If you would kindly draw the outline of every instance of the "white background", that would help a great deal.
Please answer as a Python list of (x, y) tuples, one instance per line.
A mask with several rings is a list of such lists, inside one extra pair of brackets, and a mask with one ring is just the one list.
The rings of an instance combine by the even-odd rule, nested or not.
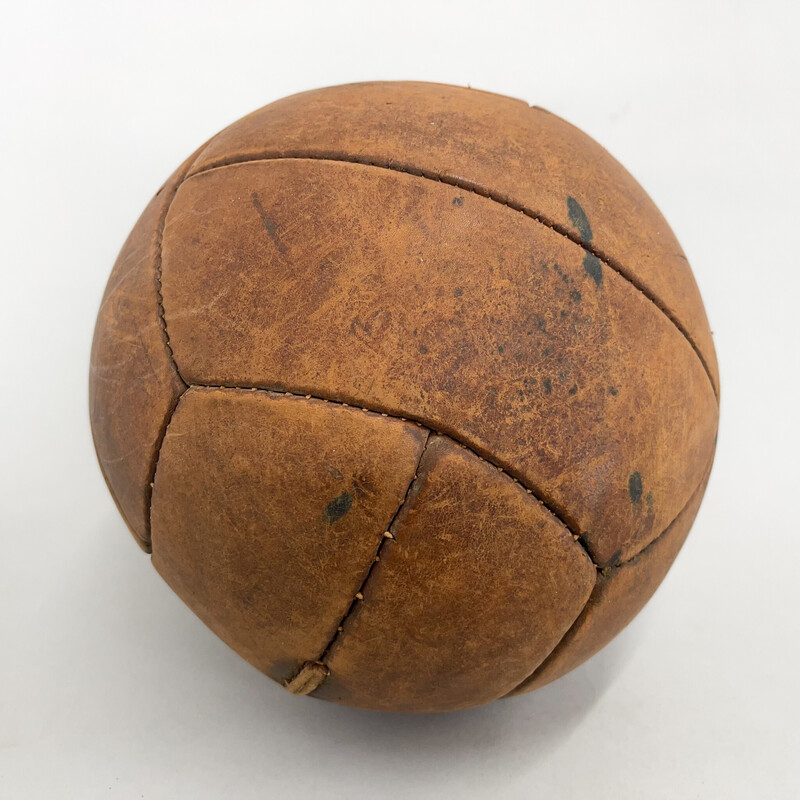
[[(793, 798), (800, 797), (798, 523), (800, 421), (798, 367), (800, 69), (797, 2), (394, 2), (4, 2), (0, 32), (0, 377), (0, 527), (0, 795), (4, 798), (533, 798)], [(258, 674), (204, 628), (162, 582), (124, 528), (96, 467), (88, 426), (87, 379), (92, 326), (107, 275), (129, 228), (165, 177), (206, 138), (250, 110), (290, 93), (318, 86), (370, 79), (418, 79), (472, 85), (540, 104), (580, 126), (612, 151), (643, 183), (675, 229), (694, 267), (715, 333), (722, 374), (722, 418), (717, 461), (703, 508), (683, 553), (654, 600), (619, 638), (583, 668), (536, 694), (467, 712), (422, 717), (381, 715), (293, 697)]]

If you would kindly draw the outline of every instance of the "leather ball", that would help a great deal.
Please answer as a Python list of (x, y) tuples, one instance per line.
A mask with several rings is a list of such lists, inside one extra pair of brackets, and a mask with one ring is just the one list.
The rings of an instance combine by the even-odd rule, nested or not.
[(663, 579), (692, 525), (712, 465), (718, 419), (718, 373), (710, 331), (690, 266), (665, 220), (640, 186), (601, 146), (559, 117), (524, 102), (475, 90), (423, 83), (367, 83), (307, 92), (273, 103), (224, 129), (190, 157), (157, 192), (122, 248), (101, 303), (92, 351), (90, 396), (92, 428), (100, 465), (123, 518), (161, 575), (202, 621), (250, 663), (292, 692), (366, 708), (397, 711), (440, 711), (470, 707), (540, 687), (587, 660), (633, 618)]

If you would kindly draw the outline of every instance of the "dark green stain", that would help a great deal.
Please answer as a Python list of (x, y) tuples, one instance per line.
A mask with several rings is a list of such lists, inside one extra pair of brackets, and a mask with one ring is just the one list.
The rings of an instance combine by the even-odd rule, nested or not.
[(463, 196), (461, 196), (453, 198), (452, 203), (455, 206), (462, 206), (464, 200)]
[(344, 492), (328, 503), (325, 509), (325, 516), (329, 524), (333, 524), (343, 517), (351, 508), (353, 504), (353, 496), (348, 492)]
[(645, 500), (649, 510), (653, 508), (654, 498), (652, 492), (648, 492), (648, 493), (645, 499)]
[(590, 242), (593, 236), (589, 221), (583, 209), (576, 199), (571, 196), (567, 198), (567, 206), (569, 218), (572, 224), (578, 231), (583, 242)]
[(582, 299), (581, 293), (577, 290), (572, 290), (570, 293), (570, 298), (576, 303), (580, 303)]
[(593, 279), (598, 289), (602, 284), (603, 280), (602, 263), (594, 254), (586, 252), (583, 262), (584, 269), (589, 276)]
[(616, 567), (620, 563), (621, 557), (621, 551), (619, 550), (614, 552), (609, 560), (608, 567)]
[(461, 297), (463, 294), (463, 288), (456, 288), (454, 291), (454, 297)]
[(628, 483), (629, 493), (632, 503), (637, 504), (641, 503), (643, 489), (642, 478), (641, 474), (639, 472), (635, 472), (630, 475)]
[(544, 378), (542, 382), (544, 391), (546, 395), (550, 394), (552, 390), (552, 384), (550, 378)]

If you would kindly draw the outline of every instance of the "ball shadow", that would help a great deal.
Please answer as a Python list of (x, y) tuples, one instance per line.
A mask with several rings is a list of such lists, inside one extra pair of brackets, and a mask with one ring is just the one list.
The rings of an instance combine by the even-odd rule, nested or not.
[[(286, 723), (302, 730), (305, 737), (322, 741), (335, 737), (369, 757), (378, 758), (387, 751), (401, 751), (406, 760), (401, 769), (421, 767), (427, 762), (449, 762), (451, 768), (468, 769), (476, 756), (490, 755), (493, 760), (519, 761), (528, 766), (559, 747), (587, 715), (613, 682), (632, 643), (629, 637), (624, 637), (581, 667), (559, 680), (530, 694), (499, 700), (488, 705), (468, 710), (437, 714), (395, 714), (366, 711), (306, 700), (294, 704), (297, 708), (282, 708)], [(262, 698), (273, 712), (274, 700), (271, 692)]]

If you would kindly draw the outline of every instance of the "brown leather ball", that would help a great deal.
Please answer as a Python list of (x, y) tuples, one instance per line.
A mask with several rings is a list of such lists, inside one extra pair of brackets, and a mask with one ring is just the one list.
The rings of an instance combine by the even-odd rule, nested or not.
[(520, 101), (468, 89), (421, 83), (370, 83), (306, 92), (269, 105), (225, 129), (190, 157), (156, 194), (132, 231), (113, 269), (98, 317), (91, 362), (91, 422), (100, 465), (124, 519), (165, 580), (207, 625), (254, 666), (293, 692), (367, 708), (401, 711), (437, 711), (469, 707), (542, 686), (577, 666), (606, 644), (643, 606), (669, 569), (695, 518), (711, 467), (718, 419), (716, 359), (705, 312), (687, 260), (663, 217), (634, 179), (592, 139), (554, 115)]

